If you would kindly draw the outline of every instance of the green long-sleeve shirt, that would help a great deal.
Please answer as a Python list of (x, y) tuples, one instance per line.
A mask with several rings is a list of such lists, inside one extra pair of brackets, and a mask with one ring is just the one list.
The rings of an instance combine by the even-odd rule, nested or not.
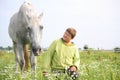
[(49, 67), (51, 67), (51, 69), (55, 69), (55, 70), (59, 69), (63, 69), (67, 68), (72, 65), (74, 65), (78, 68), (79, 68), (80, 62), (80, 58), (78, 49), (75, 45), (75, 44), (68, 45), (63, 42), (62, 39), (60, 39), (53, 41), (53, 42), (48, 49), (47, 54), (46, 52), (47, 56), (47, 61), (49, 62), (47, 62)]

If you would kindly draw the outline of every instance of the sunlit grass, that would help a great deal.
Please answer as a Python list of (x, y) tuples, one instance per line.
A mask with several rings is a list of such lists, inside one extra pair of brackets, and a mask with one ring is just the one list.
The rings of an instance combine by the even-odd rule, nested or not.
[[(120, 55), (119, 53), (115, 53), (106, 51), (90, 51), (90, 54), (88, 54), (84, 51), (80, 51), (80, 59), (81, 57), (80, 61), (81, 65), (80, 63), (80, 68), (79, 70), (80, 76), (78, 80), (120, 80)], [(33, 80), (34, 78), (32, 71), (31, 73), (31, 69), (30, 67), (28, 72), (24, 72), (21, 76), (20, 70), (17, 74), (15, 71), (15, 67), (14, 54), (12, 53), (8, 53), (4, 51), (5, 52), (0, 52), (0, 80)], [(37, 65), (36, 76), (37, 74), (36, 80), (45, 80), (45, 79), (42, 74), (42, 70), (41, 70), (43, 66), (42, 65), (46, 63), (43, 63), (43, 61), (45, 56), (44, 52), (42, 55), (37, 57)], [(65, 74), (63, 75), (57, 76), (61, 79), (59, 80), (70, 80), (70, 78)], [(56, 80), (56, 76), (55, 76), (51, 74), (50, 73), (49, 80)]]

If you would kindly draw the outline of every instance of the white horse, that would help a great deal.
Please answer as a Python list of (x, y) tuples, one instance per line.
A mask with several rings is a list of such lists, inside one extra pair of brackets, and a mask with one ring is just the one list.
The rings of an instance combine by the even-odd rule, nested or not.
[(16, 13), (11, 17), (8, 31), (9, 35), (13, 42), (13, 47), (15, 55), (16, 67), (16, 72), (18, 69), (18, 64), (20, 65), (21, 73), (25, 70), (24, 69), (28, 70), (28, 49), (27, 45), (29, 42), (30, 46), (30, 61), (31, 67), (34, 72), (36, 71), (36, 61), (35, 56), (38, 56), (40, 54), (41, 50), (41, 49), (40, 45), (43, 26), (42, 27), (40, 22), (43, 14), (42, 13), (40, 14), (39, 15), (31, 3), (27, 1), (25, 1), (21, 6), (18, 12)]

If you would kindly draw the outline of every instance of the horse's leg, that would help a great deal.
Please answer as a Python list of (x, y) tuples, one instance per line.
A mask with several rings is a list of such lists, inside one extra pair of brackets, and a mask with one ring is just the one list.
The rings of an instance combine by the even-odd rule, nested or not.
[(18, 72), (18, 65), (19, 63), (18, 58), (16, 52), (15, 54), (15, 59), (16, 63), (15, 67), (15, 71)]
[(28, 71), (29, 63), (29, 57), (28, 59), (29, 55), (28, 50), (28, 45), (27, 44), (23, 46), (24, 48), (24, 53), (25, 65), (25, 70)]
[(37, 62), (35, 57), (32, 51), (31, 51), (30, 55), (30, 59), (31, 67), (35, 77), (36, 77), (36, 66)]
[(23, 46), (20, 42), (18, 45), (17, 43), (17, 55), (19, 58), (18, 59), (21, 71), (21, 74), (24, 70), (25, 62), (24, 57), (24, 53)]
[(15, 55), (15, 63), (16, 61), (15, 71), (18, 72), (18, 63), (19, 63), (17, 55), (17, 47), (15, 42), (13, 40), (13, 48)]
[(19, 44), (15, 42), (13, 42), (13, 45), (15, 46), (13, 46), (15, 54), (16, 67), (16, 73), (18, 70), (18, 63), (19, 63), (21, 71), (22, 74), (25, 64), (24, 55), (23, 51), (23, 47), (22, 44)]

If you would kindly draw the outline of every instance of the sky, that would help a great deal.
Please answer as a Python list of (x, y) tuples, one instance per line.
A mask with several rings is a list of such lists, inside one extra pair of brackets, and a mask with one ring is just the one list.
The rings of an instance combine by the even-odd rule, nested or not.
[[(77, 46), (77, 47), (82, 49), (85, 46), (83, 45), (88, 45), (89, 48), (93, 48), (98, 49), (96, 48), (103, 49), (112, 49), (116, 47), (120, 47), (120, 4), (119, 6), (120, 0), (29, 0), (34, 6), (38, 12), (43, 13), (42, 21), (41, 22), (44, 27), (42, 36), (42, 40), (41, 44), (43, 48), (49, 47), (49, 46), (53, 40), (57, 39), (62, 37), (67, 27), (73, 27), (77, 30), (77, 34), (73, 41)], [(23, 3), (26, 0), (0, 0), (0, 42), (0, 46), (6, 47), (8, 46), (12, 46), (12, 41), (9, 36), (8, 32), (8, 28), (10, 20), (10, 18), (14, 13), (18, 11), (20, 7)]]

